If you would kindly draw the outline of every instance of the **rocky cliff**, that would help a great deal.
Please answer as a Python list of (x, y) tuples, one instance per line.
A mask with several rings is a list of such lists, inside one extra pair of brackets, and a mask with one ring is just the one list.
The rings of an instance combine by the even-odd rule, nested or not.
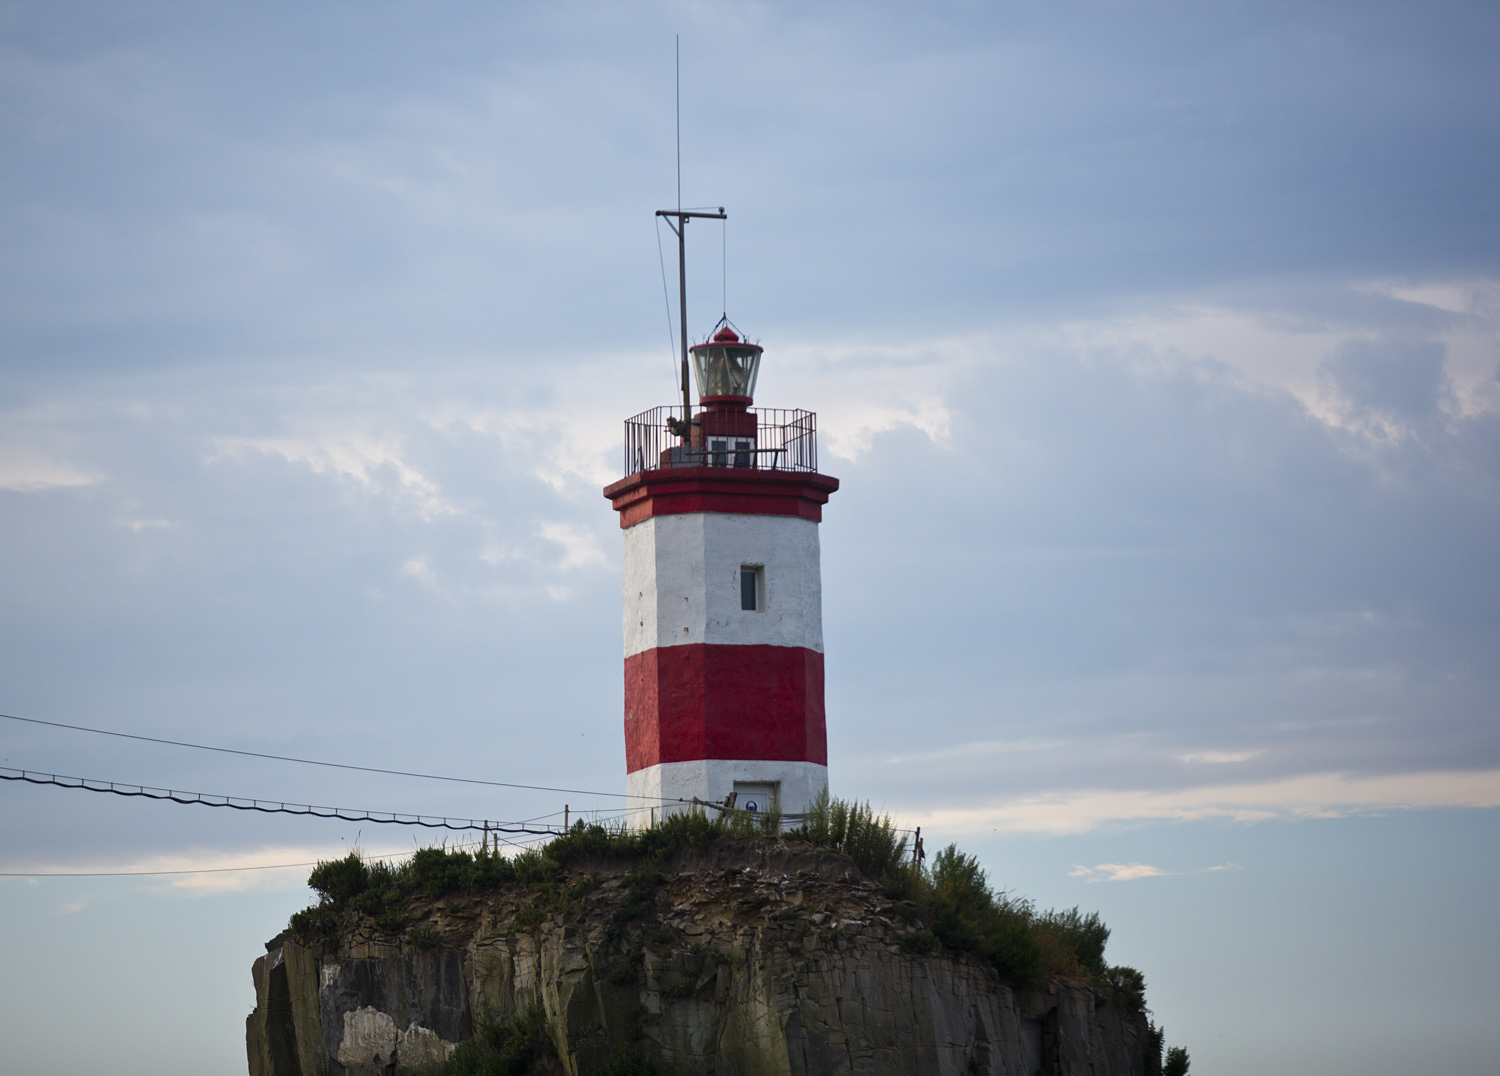
[(1011, 1076), (1148, 1076), (1150, 1031), (1138, 1006), (1115, 1004), (1109, 991), (1061, 980), (1014, 990), (987, 963), (937, 944), (909, 903), (888, 897), (842, 855), (778, 841), (728, 841), (680, 852), (649, 875), (610, 863), (571, 868), (544, 907), (528, 887), (510, 883), (491, 893), (413, 899), (398, 922), (344, 909), (335, 928), (315, 940), (279, 935), (253, 967), (257, 1006), (246, 1023), (250, 1076), (367, 1076), (435, 1071), (485, 1017), (511, 1018), (540, 1002), (544, 1032), (555, 1048), (552, 1070), (581, 1076), (617, 1072), (735, 1076), (766, 1074), (989, 1074)]

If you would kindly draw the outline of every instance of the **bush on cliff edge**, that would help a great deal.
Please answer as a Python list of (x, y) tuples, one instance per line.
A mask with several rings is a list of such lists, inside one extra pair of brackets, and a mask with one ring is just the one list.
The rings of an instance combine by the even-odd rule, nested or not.
[(923, 920), (928, 929), (915, 932), (911, 952), (928, 951), (936, 942), (984, 958), (1012, 983), (1025, 986), (1053, 976), (1110, 988), (1114, 1003), (1137, 1010), (1144, 1008), (1144, 979), (1135, 969), (1106, 966), (1104, 952), (1110, 931), (1096, 913), (1082, 914), (1078, 908), (1038, 912), (1031, 902), (992, 888), (979, 861), (951, 844), (934, 855), (931, 868), (913, 862), (907, 841), (888, 816), (877, 816), (868, 805), (829, 798), (825, 792), (809, 811), (800, 827), (781, 833), (779, 817), (736, 812), (709, 817), (702, 811), (683, 812), (641, 831), (579, 822), (544, 846), (513, 857), (435, 847), (422, 849), (401, 865), (364, 860), (355, 852), (339, 860), (321, 861), (308, 879), (320, 903), (291, 917), (290, 931), (309, 941), (335, 935), (339, 915), (348, 907), (373, 917), (379, 927), (398, 933), (405, 925), (401, 907), (413, 897), (490, 892), (517, 882), (533, 890), (532, 919), (576, 897), (578, 887), (562, 886), (564, 872), (569, 866), (610, 861), (632, 863), (643, 877), (681, 849), (739, 836), (801, 841), (849, 856), (866, 875), (883, 884), (887, 896), (903, 902), (909, 918)]

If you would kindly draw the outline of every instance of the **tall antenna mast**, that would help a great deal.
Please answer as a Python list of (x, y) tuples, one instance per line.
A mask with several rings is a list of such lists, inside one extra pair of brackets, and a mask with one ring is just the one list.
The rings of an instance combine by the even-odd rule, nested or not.
[(676, 205), (679, 211), (682, 207), (681, 184), (681, 150), (680, 85), (680, 34), (674, 36), (675, 84), (676, 157)]
[(676, 35), (676, 136), (677, 154), (676, 167), (677, 189), (677, 210), (656, 210), (656, 217), (665, 218), (678, 238), (679, 252), (679, 293), (681, 368), (680, 380), (683, 404), (683, 439), (685, 444), (689, 443), (691, 434), (691, 405), (689, 381), (689, 354), (686, 310), (685, 241), (686, 224), (691, 217), (727, 220), (723, 206), (716, 212), (682, 210), (681, 193), (681, 130), (680, 107), (680, 35)]
[(689, 385), (689, 359), (686, 305), (687, 297), (685, 271), (685, 232), (688, 221), (693, 218), (728, 219), (722, 206), (717, 211), (657, 210), (655, 216), (666, 219), (669, 226), (677, 236), (679, 249), (679, 291), (681, 370), (681, 382), (684, 430), (691, 421), (691, 405)]

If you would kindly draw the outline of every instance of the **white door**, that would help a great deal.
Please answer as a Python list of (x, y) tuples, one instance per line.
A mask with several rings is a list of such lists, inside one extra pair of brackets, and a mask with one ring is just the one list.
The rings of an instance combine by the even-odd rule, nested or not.
[(737, 781), (733, 784), (736, 795), (735, 807), (754, 813), (762, 813), (774, 808), (778, 801), (778, 784), (774, 782), (745, 782)]

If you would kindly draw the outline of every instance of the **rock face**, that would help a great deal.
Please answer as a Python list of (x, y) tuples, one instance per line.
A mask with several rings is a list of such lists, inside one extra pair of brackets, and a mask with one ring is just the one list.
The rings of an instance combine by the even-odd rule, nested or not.
[(370, 918), (349, 912), (338, 936), (315, 945), (279, 935), (253, 967), (258, 1005), (246, 1022), (250, 1076), (369, 1076), (430, 1071), (438, 1067), (486, 1009), (507, 1017), (540, 1000), (563, 1071), (576, 1076), (613, 1072), (627, 1059), (667, 1076), (822, 1076), (828, 1074), (952, 1076), (1146, 1076), (1147, 1021), (1140, 1012), (1115, 1006), (1105, 991), (1060, 981), (1018, 994), (983, 961), (933, 945), (906, 904), (888, 899), (843, 856), (779, 842), (717, 842), (705, 851), (680, 853), (656, 878), (628, 876), (619, 864), (573, 871), (545, 901), (520, 884), (489, 894), (413, 903), (408, 936), (382, 932)]

